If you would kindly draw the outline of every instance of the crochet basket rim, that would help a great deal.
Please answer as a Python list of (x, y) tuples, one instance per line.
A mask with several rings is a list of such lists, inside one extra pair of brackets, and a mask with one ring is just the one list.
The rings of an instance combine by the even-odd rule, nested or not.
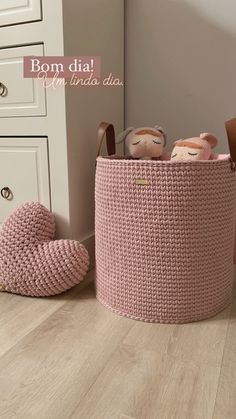
[(184, 161), (160, 160), (152, 160), (132, 159), (131, 157), (119, 155), (103, 156), (98, 156), (96, 160), (98, 164), (99, 163), (123, 164), (124, 165), (128, 164), (131, 165), (154, 166), (167, 166), (171, 167), (171, 166), (180, 168), (184, 166), (190, 166), (194, 167), (203, 165), (207, 165), (211, 166), (212, 164), (217, 165), (231, 162), (231, 156), (228, 154), (219, 154), (216, 159), (208, 160), (202, 160), (192, 161), (188, 160)]

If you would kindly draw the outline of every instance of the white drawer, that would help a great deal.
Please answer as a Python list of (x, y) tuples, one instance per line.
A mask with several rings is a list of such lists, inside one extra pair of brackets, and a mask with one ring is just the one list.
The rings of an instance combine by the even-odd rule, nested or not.
[(4, 26), (16, 24), (29, 22), (41, 20), (42, 18), (41, 4), (41, 0), (0, 0), (0, 26)]
[(25, 78), (23, 76), (23, 56), (40, 56), (44, 55), (43, 45), (30, 45), (23, 47), (0, 49), (0, 81), (5, 89), (5, 93), (2, 88), (0, 91), (0, 117), (37, 116), (46, 116), (46, 93), (41, 81), (37, 79)]
[[(47, 142), (47, 138), (0, 138), (0, 193), (0, 225), (13, 210), (20, 205), (30, 201), (39, 201), (50, 209), (50, 196)], [(8, 194), (5, 188), (9, 188), (11, 192), (9, 197), (6, 199)]]

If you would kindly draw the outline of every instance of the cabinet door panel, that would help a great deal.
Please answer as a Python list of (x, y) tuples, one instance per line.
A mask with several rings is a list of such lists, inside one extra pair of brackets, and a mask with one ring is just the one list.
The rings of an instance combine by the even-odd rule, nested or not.
[(3, 195), (7, 196), (5, 187), (9, 189), (11, 194), (8, 198), (0, 196), (0, 225), (13, 210), (20, 205), (32, 201), (39, 201), (50, 209), (50, 195), (48, 161), (47, 138), (0, 138), (0, 191), (3, 191)]
[(41, 0), (0, 0), (0, 26), (6, 26), (20, 23), (24, 23), (28, 22), (37, 21), (42, 19), (41, 4)]
[(43, 45), (31, 45), (29, 46), (13, 48), (0, 49), (0, 82), (5, 90), (2, 95), (0, 93), (0, 117), (34, 116), (42, 116), (46, 115), (46, 96), (45, 89), (42, 84), (38, 79), (24, 78), (23, 75), (23, 56), (39, 56), (44, 55)]

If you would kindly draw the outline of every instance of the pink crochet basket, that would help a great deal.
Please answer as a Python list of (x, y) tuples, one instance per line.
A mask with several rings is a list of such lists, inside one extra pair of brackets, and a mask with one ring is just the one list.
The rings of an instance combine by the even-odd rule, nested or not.
[[(181, 162), (133, 160), (118, 156), (102, 157), (97, 158), (95, 199), (96, 205), (96, 289), (97, 299), (108, 308), (119, 314), (143, 321), (166, 323), (182, 323), (200, 320), (213, 316), (230, 304), (232, 293), (235, 209), (235, 171), (229, 156), (224, 154), (219, 160), (211, 161)], [(109, 126), (107, 140), (109, 153), (114, 152), (113, 127)], [(108, 127), (103, 124), (100, 128), (98, 153), (101, 147), (102, 135)]]

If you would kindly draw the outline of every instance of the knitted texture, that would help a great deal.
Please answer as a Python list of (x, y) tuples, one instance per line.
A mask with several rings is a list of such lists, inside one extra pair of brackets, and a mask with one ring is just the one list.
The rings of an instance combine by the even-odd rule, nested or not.
[(170, 162), (101, 158), (97, 159), (95, 200), (96, 206), (96, 291), (98, 300), (107, 307), (115, 312), (132, 318), (151, 322), (172, 323), (182, 323), (200, 320), (210, 317), (222, 310), (230, 303), (232, 295), (233, 257), (235, 211), (235, 174), (232, 170), (228, 156), (222, 156), (220, 161)]
[(13, 213), (5, 222), (2, 227), (0, 234), (0, 290), (28, 296), (48, 296), (60, 293), (68, 289), (81, 282), (88, 269), (89, 261), (88, 253), (84, 246), (77, 241), (69, 240), (59, 240), (53, 241), (55, 230), (55, 221), (52, 213), (39, 203), (28, 203), (16, 209)]

